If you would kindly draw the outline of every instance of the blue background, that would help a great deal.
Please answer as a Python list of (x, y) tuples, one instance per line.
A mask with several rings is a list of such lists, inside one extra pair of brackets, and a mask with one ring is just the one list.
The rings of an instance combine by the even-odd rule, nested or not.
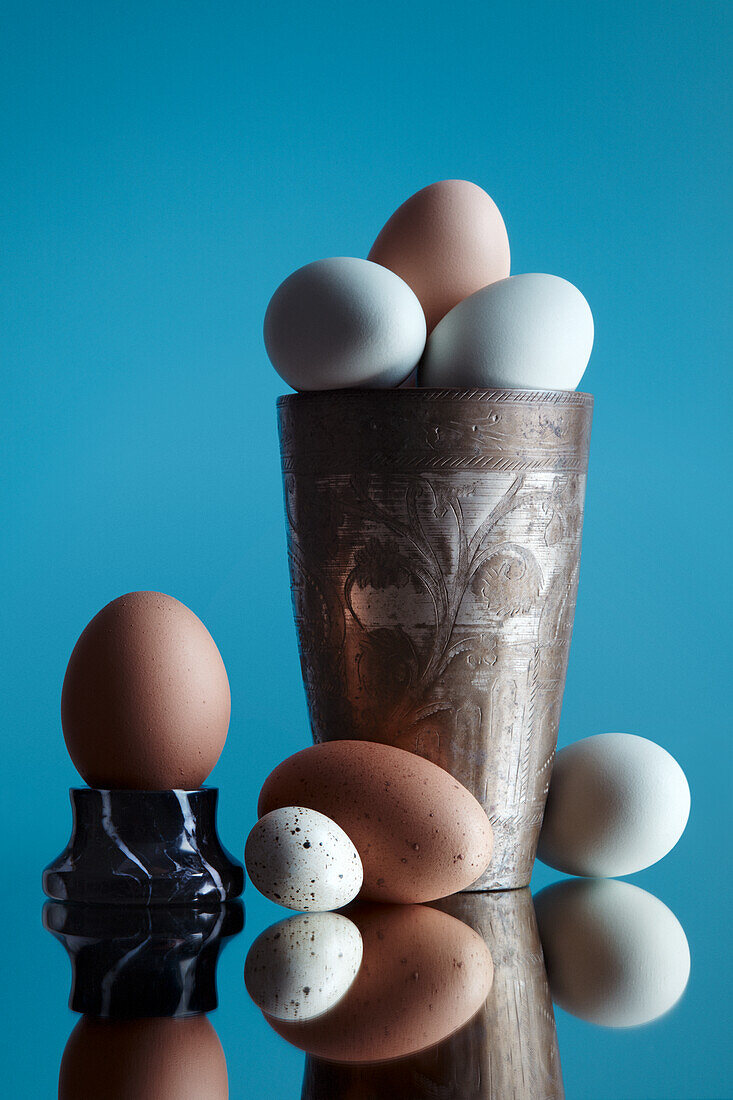
[[(58, 703), (65, 664), (79, 631), (101, 606), (124, 591), (153, 587), (181, 598), (207, 623), (228, 665), (233, 695), (231, 736), (211, 780), (222, 788), (221, 831), (227, 845), (241, 854), (260, 783), (276, 762), (309, 741), (288, 588), (274, 402), (283, 387), (265, 358), (260, 327), (270, 293), (290, 270), (321, 255), (365, 255), (380, 226), (405, 197), (436, 178), (465, 177), (485, 186), (505, 215), (515, 271), (556, 272), (580, 286), (595, 313), (596, 347), (582, 386), (597, 395), (580, 590), (560, 744), (597, 732), (622, 729), (659, 741), (679, 759), (689, 776), (694, 804), (688, 830), (673, 855), (633, 880), (661, 897), (680, 918), (691, 944), (693, 973), (683, 1006), (664, 1021), (633, 1033), (595, 1030), (557, 1011), (568, 1097), (722, 1097), (732, 1089), (722, 996), (729, 991), (730, 674), (726, 667), (729, 452), (730, 345), (731, 7), (729, 3), (484, 3), (376, 0), (369, 5), (155, 2), (5, 3), (0, 78), (5, 106), (0, 213), (4, 245), (0, 457), (4, 861), (7, 941), (17, 945), (3, 967), (17, 1000), (3, 1011), (4, 1081), (12, 1096), (53, 1096), (60, 1054), (74, 1019), (65, 1007), (69, 972), (61, 949), (40, 931), (40, 868), (65, 845), (69, 827), (67, 787), (79, 781), (62, 744)], [(245, 997), (241, 971), (246, 945), (278, 913), (248, 889), (248, 928), (224, 957), (215, 1025), (226, 1048), (233, 1096), (298, 1095), (302, 1056), (278, 1044)], [(538, 867), (535, 886), (558, 877)]]

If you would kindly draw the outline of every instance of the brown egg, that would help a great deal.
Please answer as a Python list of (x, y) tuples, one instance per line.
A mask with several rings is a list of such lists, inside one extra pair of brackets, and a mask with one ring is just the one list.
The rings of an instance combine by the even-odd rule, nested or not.
[(313, 745), (289, 757), (272, 772), (263, 785), (258, 804), (258, 816), (283, 806), (305, 806), (319, 811), (337, 823), (353, 841), (362, 861), (364, 877), (360, 898), (381, 901), (409, 903), (428, 901), (465, 889), (484, 872), (490, 861), (494, 837), (487, 815), (472, 794), (445, 770), (417, 755), (392, 746), (356, 740), (342, 740)]
[(90, 786), (101, 788), (158, 790), (175, 788), (192, 790), (202, 785), (220, 756), (227, 734), (230, 715), (230, 690), (226, 671), (216, 645), (202, 622), (181, 602), (161, 593), (144, 591), (126, 594), (106, 605), (85, 628), (71, 654), (63, 686), (61, 706), (62, 725), (67, 748), (78, 771)]
[(266, 1017), (274, 1030), (298, 1048), (334, 1062), (372, 1062), (398, 1058), (433, 1046), (463, 1026), (482, 1006), (491, 988), (494, 973), (491, 955), (482, 938), (462, 922), (432, 908), (415, 905), (403, 906), (356, 905), (345, 911), (362, 933), (363, 955), (360, 969), (349, 989), (333, 1009), (312, 1020), (289, 1022)]
[(444, 180), (427, 186), (406, 200), (385, 224), (369, 252), (368, 259), (387, 267), (398, 275), (412, 288), (424, 309), (428, 332), (460, 301), (487, 285), (510, 275), (510, 252), (506, 228), (498, 208), (488, 194), (475, 184), (464, 180)]
[(58, 1093), (59, 1100), (200, 1100), (226, 1100), (229, 1094), (226, 1060), (216, 1032), (205, 1016), (175, 1019), (106, 1020), (83, 1016), (70, 1035), (61, 1062)]

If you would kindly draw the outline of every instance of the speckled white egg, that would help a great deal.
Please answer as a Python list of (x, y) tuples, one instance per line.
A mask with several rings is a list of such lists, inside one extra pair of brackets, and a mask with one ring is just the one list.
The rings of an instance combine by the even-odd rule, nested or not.
[(268, 356), (280, 376), (296, 390), (318, 390), (357, 387), (394, 387), (405, 381), (417, 364), (424, 349), (426, 337), (426, 320), (420, 302), (408, 284), (392, 271), (374, 262), (355, 257), (336, 257), (313, 262), (295, 271), (276, 290), (267, 308), (264, 325), (264, 338)]
[(335, 913), (302, 914), (279, 922), (266, 929), (251, 945), (245, 964), (245, 984), (252, 999), (263, 1012), (275, 1019), (293, 1021), (313, 1019), (332, 1008), (347, 993), (359, 970), (363, 952), (362, 936), (355, 924), (343, 915)]
[(514, 388), (574, 390), (581, 380), (592, 350), (594, 329), (591, 311), (582, 293), (567, 280), (548, 274), (533, 273), (510, 276), (494, 282), (461, 301), (442, 318), (429, 337), (418, 374), (418, 385), (422, 387), (471, 388)]
[(685, 990), (690, 973), (690, 952), (685, 932), (673, 912), (656, 897), (625, 881), (601, 880), (564, 880), (538, 893), (534, 902), (553, 1001), (571, 1014), (592, 1023), (617, 1028), (637, 1026), (652, 1021), (671, 1009)]
[(632, 874), (654, 864), (671, 850), (683, 834), (690, 812), (690, 791), (686, 777), (677, 761), (662, 747), (642, 737), (621, 733), (609, 733), (589, 737), (571, 744), (560, 751), (555, 760), (537, 854), (541, 861), (563, 872), (582, 876), (614, 877)]
[(308, 808), (290, 806), (273, 810), (261, 817), (250, 832), (245, 849), (245, 861), (248, 874), (255, 887), (268, 898), (288, 908), (303, 911), (326, 911), (340, 908), (355, 898), (362, 886), (363, 874), (361, 859), (352, 841), (343, 829), (324, 814)]

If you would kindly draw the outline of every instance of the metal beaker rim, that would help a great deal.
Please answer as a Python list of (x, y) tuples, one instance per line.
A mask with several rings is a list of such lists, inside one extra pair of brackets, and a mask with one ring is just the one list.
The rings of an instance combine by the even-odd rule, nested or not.
[(491, 389), (465, 388), (414, 388), (389, 389), (371, 388), (350, 388), (302, 391), (278, 396), (276, 403), (278, 408), (290, 404), (321, 399), (332, 400), (348, 399), (354, 401), (378, 396), (385, 402), (392, 400), (403, 401), (417, 400), (430, 402), (435, 400), (462, 401), (470, 400), (511, 404), (524, 404), (529, 405), (547, 403), (556, 405), (583, 406), (592, 406), (594, 399), (592, 394), (573, 390), (495, 388)]

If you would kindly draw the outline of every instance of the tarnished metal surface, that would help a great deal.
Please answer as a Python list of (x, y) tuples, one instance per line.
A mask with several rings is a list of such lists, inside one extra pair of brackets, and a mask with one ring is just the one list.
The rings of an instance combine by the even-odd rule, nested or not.
[(330, 1064), (309, 1056), (306, 1061), (302, 1100), (497, 1100), (562, 1100), (564, 1093), (554, 1017), (530, 892), (521, 890), (456, 895), (433, 904), (475, 928), (485, 940), (494, 960), (494, 984), (484, 1005), (475, 1018), (453, 1036), (429, 1050), (390, 1064), (363, 1067)]
[(561, 391), (471, 391), (408, 389), (297, 394), (279, 399), (278, 407), (293, 605), (314, 740), (356, 738), (390, 743), (425, 756), (454, 774), (483, 804), (494, 826), (495, 851), (491, 866), (473, 889), (515, 888), (529, 883), (556, 743), (576, 596), (592, 402), (590, 395)]

